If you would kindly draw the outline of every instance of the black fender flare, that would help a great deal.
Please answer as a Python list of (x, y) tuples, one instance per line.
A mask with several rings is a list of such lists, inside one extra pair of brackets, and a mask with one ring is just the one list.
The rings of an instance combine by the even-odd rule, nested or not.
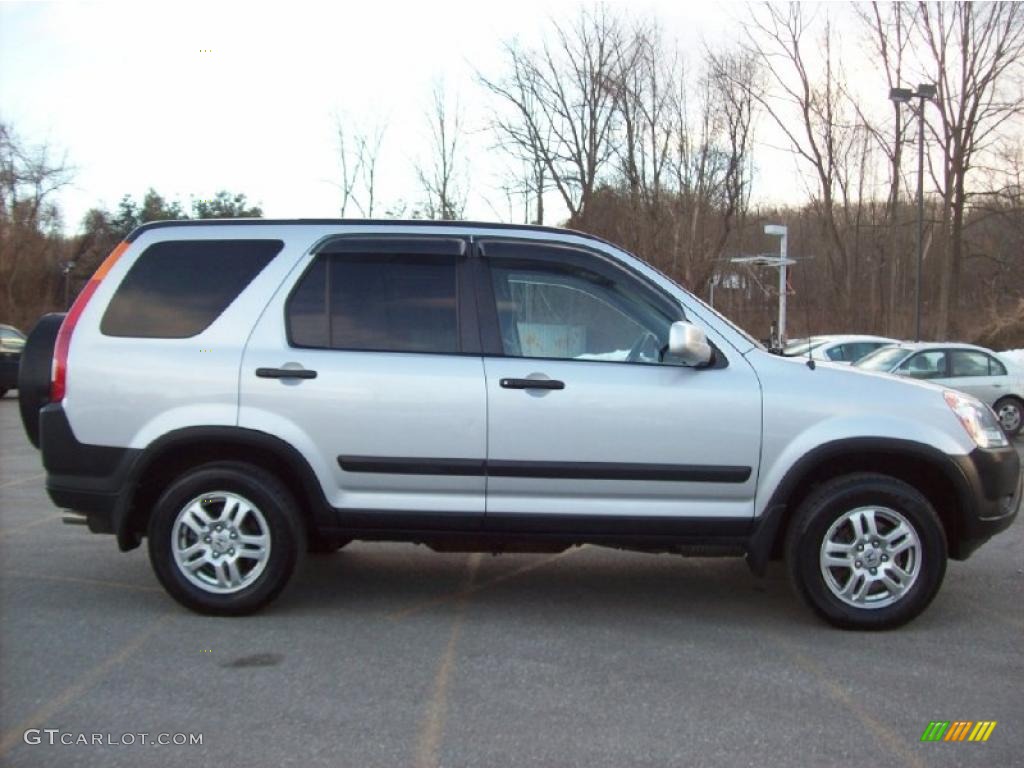
[(129, 491), (121, 496), (113, 516), (114, 529), (120, 549), (125, 550), (133, 548), (139, 544), (137, 534), (130, 529), (131, 516), (141, 480), (161, 457), (172, 451), (191, 445), (199, 447), (215, 444), (230, 445), (240, 448), (254, 448), (269, 453), (282, 462), (299, 481), (307, 499), (312, 501), (311, 508), (307, 510), (315, 529), (325, 529), (337, 527), (336, 513), (327, 500), (315, 473), (301, 452), (282, 438), (257, 430), (232, 426), (194, 426), (171, 431), (155, 440), (138, 454), (129, 471), (126, 484)]
[(976, 479), (971, 479), (973, 467), (968, 457), (953, 457), (930, 445), (912, 440), (876, 437), (856, 437), (840, 439), (822, 444), (803, 456), (792, 465), (772, 494), (762, 513), (755, 521), (755, 528), (748, 540), (747, 549), (747, 563), (755, 574), (763, 575), (787, 520), (794, 510), (790, 509), (789, 501), (815, 469), (832, 460), (850, 456), (898, 456), (924, 462), (940, 472), (956, 489), (958, 516), (962, 518), (975, 510), (977, 505)]

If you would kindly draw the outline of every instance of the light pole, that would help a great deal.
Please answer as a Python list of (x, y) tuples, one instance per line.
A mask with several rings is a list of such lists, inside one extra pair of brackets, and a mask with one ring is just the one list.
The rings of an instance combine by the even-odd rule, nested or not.
[(64, 311), (68, 310), (70, 306), (70, 275), (75, 267), (76, 263), (74, 260), (70, 260), (62, 265), (62, 271), (64, 278)]
[(918, 187), (917, 238), (917, 257), (915, 287), (915, 341), (921, 341), (921, 279), (923, 256), (923, 228), (924, 208), (923, 177), (924, 165), (924, 103), (936, 97), (936, 86), (932, 84), (919, 84), (916, 92), (910, 89), (895, 87), (890, 89), (889, 99), (898, 105), (909, 102), (914, 98), (919, 98), (918, 115), (919, 124), (918, 137)]
[(789, 262), (787, 258), (788, 234), (788, 228), (784, 225), (775, 225), (769, 224), (764, 226), (764, 234), (780, 236), (779, 279), (779, 298), (777, 332), (780, 348), (784, 346), (786, 337), (787, 285), (787, 266)]
[(796, 263), (794, 259), (788, 257), (788, 228), (784, 225), (767, 224), (764, 228), (764, 232), (769, 235), (781, 236), (780, 251), (779, 255), (765, 253), (754, 256), (740, 256), (731, 258), (729, 262), (751, 266), (776, 268), (780, 269), (779, 278), (779, 298), (778, 317), (776, 329), (777, 345), (780, 349), (785, 343), (787, 300), (787, 267)]

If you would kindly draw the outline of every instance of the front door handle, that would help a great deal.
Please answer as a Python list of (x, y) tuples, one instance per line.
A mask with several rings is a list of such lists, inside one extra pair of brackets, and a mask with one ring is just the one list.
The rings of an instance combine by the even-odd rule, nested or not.
[(504, 378), (500, 380), (500, 387), (508, 389), (530, 389), (561, 390), (565, 388), (564, 382), (559, 380), (547, 379), (513, 378)]
[(314, 379), (318, 376), (317, 371), (308, 369), (268, 368), (256, 368), (256, 376), (262, 378), (285, 379)]

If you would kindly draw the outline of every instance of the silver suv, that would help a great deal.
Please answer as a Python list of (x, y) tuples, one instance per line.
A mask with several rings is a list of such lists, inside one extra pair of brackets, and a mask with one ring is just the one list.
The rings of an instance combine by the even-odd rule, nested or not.
[(485, 224), (256, 220), (152, 223), (139, 228), (106, 259), (67, 315), (43, 317), (29, 338), (21, 371), (20, 406), (28, 435), (40, 447), (53, 503), (82, 514), (93, 532), (115, 534), (122, 551), (146, 543), (160, 583), (183, 605), (208, 614), (240, 614), (257, 610), (281, 592), (306, 549), (332, 552), (353, 539), (417, 542), (441, 551), (559, 551), (583, 543), (654, 552), (745, 556), (755, 574), (783, 556), (796, 589), (819, 615), (841, 627), (878, 628), (900, 625), (920, 613), (937, 594), (949, 558), (962, 559), (1015, 519), (1022, 494), (1020, 462), (988, 408), (969, 396), (927, 384), (771, 355), (739, 328), (651, 267), (603, 240), (565, 230)]

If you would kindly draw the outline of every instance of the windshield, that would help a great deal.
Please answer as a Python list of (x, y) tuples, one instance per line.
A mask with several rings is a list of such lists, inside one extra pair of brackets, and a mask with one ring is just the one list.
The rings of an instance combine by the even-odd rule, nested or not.
[(910, 350), (902, 347), (883, 347), (867, 355), (858, 361), (853, 366), (872, 371), (882, 371), (886, 372), (890, 371), (909, 354)]
[(786, 346), (781, 353), (785, 356), (796, 356), (805, 355), (809, 352), (822, 346), (829, 341), (826, 339), (811, 339), (810, 341), (804, 340)]
[[(733, 330), (739, 334), (755, 347), (764, 350), (765, 348), (762, 342), (717, 310), (712, 306), (705, 302), (699, 297), (680, 286), (688, 294), (688, 298), (694, 300), (700, 305), (702, 310), (706, 310), (725, 323)], [(677, 285), (680, 284), (671, 281)]]

